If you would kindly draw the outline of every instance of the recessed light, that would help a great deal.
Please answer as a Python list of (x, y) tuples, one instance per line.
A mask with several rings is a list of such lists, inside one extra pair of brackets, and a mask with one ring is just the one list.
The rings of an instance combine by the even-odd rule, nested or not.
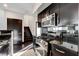
[(2, 6), (6, 7), (9, 5), (5, 4)]

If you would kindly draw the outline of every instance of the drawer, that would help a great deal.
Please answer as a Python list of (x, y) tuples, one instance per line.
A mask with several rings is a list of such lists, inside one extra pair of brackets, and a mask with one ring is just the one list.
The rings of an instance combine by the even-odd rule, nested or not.
[[(72, 50), (61, 46), (55, 45), (54, 46), (54, 50), (59, 53), (63, 54), (65, 56), (77, 56), (78, 54), (78, 52)], [(75, 48), (75, 47), (74, 46), (74, 48)]]

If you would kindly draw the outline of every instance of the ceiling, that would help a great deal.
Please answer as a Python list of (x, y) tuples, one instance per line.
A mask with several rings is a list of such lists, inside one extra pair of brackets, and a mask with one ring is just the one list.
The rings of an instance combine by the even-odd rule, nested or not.
[(29, 14), (33, 14), (38, 8), (42, 3), (7, 3), (7, 7), (2, 6), (5, 4), (1, 3), (0, 4), (0, 8), (6, 10), (16, 12), (23, 14), (27, 14), (25, 13)]

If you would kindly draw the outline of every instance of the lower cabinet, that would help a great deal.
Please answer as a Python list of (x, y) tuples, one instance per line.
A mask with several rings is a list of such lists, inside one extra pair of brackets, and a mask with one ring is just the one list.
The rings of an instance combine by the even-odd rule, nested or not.
[(78, 52), (73, 51), (64, 47), (56, 45), (54, 45), (54, 49), (52, 51), (52, 55), (55, 56), (78, 56)]

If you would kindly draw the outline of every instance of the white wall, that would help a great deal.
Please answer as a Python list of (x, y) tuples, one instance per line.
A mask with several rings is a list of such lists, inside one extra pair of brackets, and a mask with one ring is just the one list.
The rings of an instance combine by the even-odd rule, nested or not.
[(4, 10), (0, 9), (0, 30), (6, 30), (7, 28), (7, 22), (5, 12)]
[(29, 22), (28, 24), (29, 21), (28, 18), (29, 20), (29, 16), (28, 15), (24, 15), (23, 24), (25, 26), (29, 26)]
[(32, 35), (36, 35), (36, 26), (37, 16), (33, 14), (34, 15), (26, 15), (28, 14), (24, 15), (24, 20), (23, 21), (24, 25), (23, 23), (24, 26), (29, 26), (30, 29), (32, 33)]
[(21, 14), (9, 11), (6, 11), (6, 17), (9, 18), (20, 19), (22, 20), (23, 19), (23, 15), (21, 15)]

